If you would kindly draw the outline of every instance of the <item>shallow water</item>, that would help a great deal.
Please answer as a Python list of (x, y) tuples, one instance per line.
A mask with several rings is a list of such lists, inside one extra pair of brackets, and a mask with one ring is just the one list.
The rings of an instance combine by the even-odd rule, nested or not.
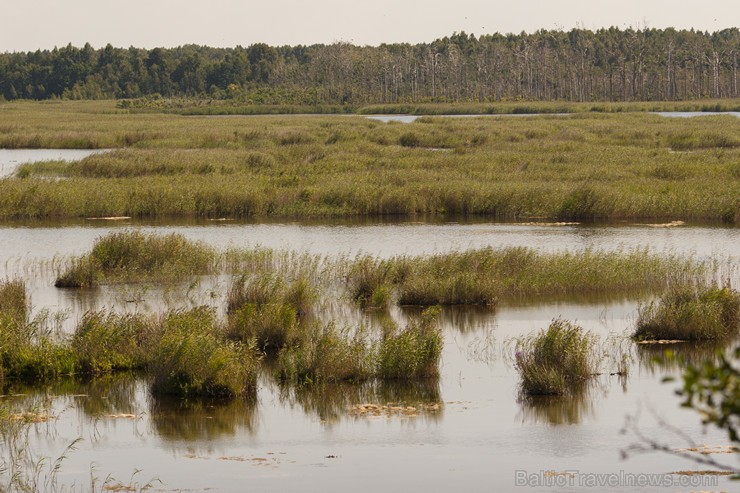
[(0, 149), (0, 178), (13, 174), (19, 165), (32, 162), (61, 160), (66, 161), (78, 161), (90, 155), (103, 152), (108, 152), (106, 150), (68, 149)]
[[(578, 113), (536, 113), (534, 114), (482, 114), (460, 115), (378, 115), (366, 116), (366, 118), (383, 122), (384, 123), (394, 122), (403, 123), (412, 123), (418, 119), (424, 117), (472, 118), (485, 117), (565, 117)], [(732, 115), (740, 118), (740, 112), (652, 112), (655, 114), (666, 117), (679, 117), (684, 118), (701, 116), (724, 115)]]
[[(608, 491), (730, 491), (733, 485), (723, 478), (698, 476), (693, 478), (667, 474), (674, 471), (703, 468), (689, 461), (658, 453), (620, 459), (620, 453), (639, 440), (634, 432), (622, 433), (627, 416), (638, 416), (639, 431), (676, 449), (689, 446), (685, 439), (659, 423), (663, 419), (699, 444), (728, 445), (725, 432), (701, 428), (698, 414), (680, 407), (674, 384), (660, 382), (664, 374), (676, 374), (677, 368), (652, 361), (653, 352), (632, 347), (629, 377), (608, 376), (616, 363), (605, 360), (603, 374), (585, 396), (566, 400), (522, 401), (518, 394), (516, 373), (509, 363), (512, 338), (544, 328), (557, 316), (574, 321), (606, 339), (624, 336), (634, 324), (638, 302), (633, 299), (583, 299), (540, 301), (491, 309), (446, 308), (440, 317), (445, 337), (440, 380), (401, 386), (395, 384), (329, 387), (320, 392), (281, 388), (266, 375), (261, 381), (257, 402), (221, 406), (175, 403), (152, 398), (145, 380), (123, 377), (37, 389), (10, 389), (25, 396), (2, 398), (19, 404), (51, 398), (56, 421), (34, 425), (28, 439), (32, 449), (55, 460), (78, 436), (84, 439), (64, 462), (57, 481), (86, 491), (91, 472), (102, 481), (109, 474), (122, 482), (144, 484), (156, 477), (155, 490), (243, 491), (246, 484), (254, 491), (409, 491), (554, 491), (604, 491), (587, 485), (589, 480), (611, 480), (594, 474), (617, 474)], [(262, 246), (330, 255), (352, 255), (363, 252), (381, 256), (431, 253), (486, 246), (528, 246), (542, 251), (647, 247), (659, 252), (692, 253), (703, 259), (719, 255), (736, 264), (740, 258), (740, 229), (697, 225), (662, 227), (639, 224), (601, 225), (535, 225), (488, 223), (422, 224), (256, 224), (221, 222), (169, 225), (97, 220), (59, 227), (44, 225), (7, 225), (0, 227), (0, 277), (16, 274), (26, 277), (36, 309), (68, 310), (73, 320), (85, 311), (105, 306), (119, 310), (148, 311), (207, 303), (222, 306), (226, 277), (206, 277), (192, 299), (150, 286), (106, 286), (93, 290), (60, 290), (52, 287), (53, 269), (37, 269), (54, 258), (86, 252), (97, 237), (122, 227), (182, 235), (220, 248)], [(413, 406), (416, 411), (372, 416), (352, 414), (355, 405), (366, 404)], [(625, 484), (637, 474), (654, 474), (660, 485), (647, 488)], [(410, 312), (394, 307), (389, 314), (402, 321)], [(735, 455), (714, 457), (737, 465)], [(543, 471), (569, 471), (570, 475), (546, 475)], [(682, 484), (682, 480), (718, 482)]]
[[(445, 344), (440, 384), (427, 382), (410, 389), (348, 387), (321, 392), (285, 393), (265, 378), (256, 404), (233, 403), (225, 406), (179, 405), (150, 398), (144, 381), (123, 378), (51, 390), (51, 394), (67, 394), (53, 400), (59, 417), (55, 422), (39, 425), (30, 442), (55, 457), (77, 436), (84, 439), (65, 461), (59, 479), (65, 484), (87, 482), (93, 461), (98, 471), (126, 482), (135, 470), (141, 471), (134, 479), (142, 484), (157, 476), (166, 492), (180, 489), (228, 491), (241, 491), (246, 480), (255, 491), (305, 491), (307, 483), (326, 491), (400, 491), (411, 490), (445, 491), (456, 488), (466, 491), (552, 491), (552, 485), (537, 487), (516, 485), (516, 474), (541, 475), (543, 471), (568, 471), (580, 474), (568, 487), (568, 491), (594, 491), (577, 485), (591, 473), (660, 474), (695, 468), (695, 464), (663, 454), (642, 455), (620, 461), (620, 452), (638, 441), (634, 433), (621, 434), (627, 416), (640, 414), (638, 424), (642, 433), (677, 448), (688, 447), (684, 439), (658, 424), (655, 415), (679, 428), (699, 444), (725, 445), (725, 434), (709, 428), (703, 433), (697, 414), (681, 408), (673, 392), (675, 384), (661, 384), (662, 369), (635, 366), (626, 380), (604, 375), (583, 399), (525, 403), (518, 398), (516, 376), (503, 354), (507, 339), (546, 325), (554, 315), (571, 318), (599, 334), (620, 333), (628, 327), (635, 308), (633, 302), (586, 306), (576, 303), (559, 303), (527, 308), (507, 308), (478, 317), (478, 330), (462, 333), (444, 317)], [(353, 416), (348, 410), (353, 404), (399, 402), (407, 406), (440, 405), (437, 411), (420, 411), (414, 415)], [(664, 488), (613, 487), (608, 491), (682, 491), (672, 486)], [(730, 490), (726, 479), (719, 479), (719, 489)], [(665, 476), (672, 481), (681, 477)]]

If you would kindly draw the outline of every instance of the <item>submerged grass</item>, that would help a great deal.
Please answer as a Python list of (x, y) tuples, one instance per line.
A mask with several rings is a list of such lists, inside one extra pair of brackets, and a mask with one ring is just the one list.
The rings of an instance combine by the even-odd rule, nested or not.
[(740, 119), (733, 116), (709, 116), (696, 119), (667, 118), (643, 113), (581, 112), (565, 117), (548, 116), (517, 118), (422, 118), (411, 124), (387, 124), (358, 117), (292, 116), (249, 118), (183, 117), (159, 114), (131, 114), (108, 103), (36, 105), (29, 103), (4, 103), (0, 126), (9, 130), (0, 139), (0, 147), (119, 147), (115, 152), (96, 154), (76, 163), (46, 163), (24, 166), (16, 177), (0, 180), (0, 218), (133, 216), (138, 217), (191, 216), (217, 218), (454, 215), (481, 215), (516, 220), (535, 217), (589, 220), (654, 218), (677, 219), (710, 219), (732, 223), (740, 221), (738, 166), (740, 158)]
[(213, 267), (215, 254), (212, 249), (201, 243), (193, 242), (178, 234), (162, 235), (148, 234), (133, 230), (110, 233), (97, 239), (89, 253), (73, 260), (66, 270), (59, 275), (55, 282), (55, 287), (90, 287), (102, 283), (144, 279), (162, 281), (208, 273)]
[(713, 285), (684, 284), (671, 287), (660, 299), (640, 306), (634, 336), (636, 340), (724, 340), (737, 336), (740, 331), (740, 293), (732, 288)]
[(565, 320), (555, 319), (546, 330), (541, 330), (538, 334), (516, 340), (515, 367), (521, 378), (521, 392), (526, 395), (560, 395), (577, 392), (598, 371), (599, 359), (596, 354), (596, 338), (582, 328)]

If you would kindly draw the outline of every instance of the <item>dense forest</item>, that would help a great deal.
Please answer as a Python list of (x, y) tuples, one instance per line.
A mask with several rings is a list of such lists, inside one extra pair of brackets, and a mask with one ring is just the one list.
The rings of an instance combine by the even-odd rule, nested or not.
[(598, 101), (673, 100), (740, 97), (740, 29), (732, 28), (712, 33), (670, 29), (623, 29), (613, 28), (597, 30), (543, 30), (533, 33), (476, 36), (460, 33), (424, 44), (386, 44), (375, 47), (338, 43), (327, 45), (273, 47), (263, 44), (224, 49), (190, 45), (169, 49), (116, 48), (110, 45), (96, 50), (88, 44), (81, 48), (73, 46), (19, 53), (0, 53), (0, 97), (7, 100), (64, 98), (73, 99), (134, 98), (158, 95), (164, 97), (186, 96), (236, 100), (263, 104), (348, 104), (492, 101), (524, 99), (532, 100)]

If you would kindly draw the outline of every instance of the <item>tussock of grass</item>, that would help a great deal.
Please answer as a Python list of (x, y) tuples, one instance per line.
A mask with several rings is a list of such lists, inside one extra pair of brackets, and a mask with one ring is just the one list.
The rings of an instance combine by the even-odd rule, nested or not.
[(253, 348), (238, 342), (226, 341), (212, 311), (205, 309), (198, 309), (185, 312), (171, 312), (161, 322), (161, 336), (154, 346), (148, 371), (153, 377), (152, 391), (157, 394), (176, 395), (182, 397), (199, 397), (229, 399), (239, 396), (255, 397), (257, 385), (258, 361)]
[(395, 330), (385, 333), (380, 343), (379, 349), (377, 374), (379, 378), (388, 379), (413, 379), (437, 377), (439, 373), (439, 362), (443, 345), (443, 337), (437, 325), (437, 320), (440, 310), (437, 306), (423, 312), (419, 320), (411, 321), (404, 330)]
[(657, 302), (652, 302), (640, 306), (634, 336), (638, 340), (691, 340), (725, 339), (736, 336), (740, 330), (740, 293), (730, 287), (700, 286), (689, 284), (680, 284), (670, 288)]
[(228, 296), (227, 307), (229, 314), (229, 336), (242, 341), (256, 340), (259, 347), (269, 353), (274, 353), (300, 335), (299, 330), (316, 297), (315, 291), (308, 280), (303, 278), (287, 282), (281, 277), (266, 274), (255, 276), (239, 276), (233, 282)]
[(328, 383), (348, 381), (357, 382), (373, 379), (386, 379), (411, 380), (438, 376), (438, 366), (442, 347), (443, 337), (436, 323), (439, 309), (430, 309), (423, 314), (420, 320), (409, 323), (404, 329), (387, 330), (378, 341), (364, 328), (339, 328), (334, 324), (319, 326), (308, 332), (303, 340), (285, 347), (280, 351), (278, 359), (279, 376), (284, 381), (299, 383)]
[(579, 326), (557, 318), (546, 330), (541, 330), (538, 334), (516, 340), (515, 367), (521, 378), (521, 389), (524, 395), (561, 395), (577, 391), (598, 371), (599, 360), (596, 354), (596, 338)]
[(72, 261), (70, 266), (55, 280), (55, 287), (91, 287), (103, 282), (150, 279), (159, 281), (186, 277), (195, 274), (209, 272), (214, 264), (215, 254), (212, 249), (200, 243), (190, 241), (178, 234), (162, 235), (144, 233), (137, 231), (112, 232), (96, 240), (90, 253)]
[(25, 284), (23, 280), (19, 279), (0, 281), (0, 318), (8, 318), (16, 321), (23, 322), (27, 319), (28, 305), (26, 294)]
[(153, 338), (156, 328), (154, 321), (150, 318), (139, 315), (119, 314), (108, 312), (99, 311), (86, 313), (76, 328), (71, 345), (78, 361), (79, 372), (96, 375), (120, 371), (137, 370), (142, 369), (146, 366), (148, 357), (146, 353)]
[(333, 322), (325, 325), (313, 327), (307, 335), (306, 339), (295, 344), (283, 347), (278, 356), (279, 375), (282, 380), (297, 383), (324, 383), (348, 381), (356, 382), (370, 379), (373, 374), (373, 357), (374, 347), (363, 329), (338, 328)]

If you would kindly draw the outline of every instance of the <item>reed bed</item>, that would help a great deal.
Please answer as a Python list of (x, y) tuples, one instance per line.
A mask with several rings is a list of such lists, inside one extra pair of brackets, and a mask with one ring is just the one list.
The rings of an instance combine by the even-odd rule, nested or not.
[[(712, 267), (689, 258), (655, 254), (645, 249), (626, 251), (600, 251), (588, 249), (576, 252), (541, 253), (527, 247), (489, 248), (417, 257), (402, 256), (386, 260), (365, 256), (357, 258), (344, 268), (350, 296), (364, 304), (372, 304), (377, 291), (395, 290), (400, 305), (495, 305), (499, 300), (538, 296), (601, 293), (649, 292), (665, 288), (669, 283), (686, 281), (709, 274)], [(387, 299), (385, 293), (380, 299)]]
[(0, 116), (0, 147), (77, 147), (118, 148), (115, 152), (96, 154), (76, 163), (42, 163), (23, 166), (15, 177), (0, 180), (0, 219), (120, 216), (145, 217), (184, 216), (218, 218), (275, 217), (344, 217), (480, 215), (517, 220), (537, 217), (584, 220), (607, 219), (707, 219), (735, 223), (739, 220), (740, 119), (732, 116), (707, 116), (700, 119), (668, 118), (643, 113), (579, 112), (566, 117), (548, 116), (517, 118), (422, 118), (411, 124), (386, 124), (359, 117), (277, 116), (233, 118), (191, 117), (157, 114), (131, 114), (104, 102), (48, 104), (6, 103)]
[(638, 340), (726, 340), (737, 336), (740, 331), (740, 293), (728, 286), (685, 284), (671, 287), (660, 299), (640, 306), (635, 331), (633, 337)]
[(583, 388), (590, 378), (598, 372), (599, 364), (596, 338), (582, 328), (568, 321), (556, 319), (547, 328), (534, 335), (517, 339), (515, 345), (515, 367), (521, 378), (521, 392), (527, 396), (547, 395), (559, 395), (574, 393)]

